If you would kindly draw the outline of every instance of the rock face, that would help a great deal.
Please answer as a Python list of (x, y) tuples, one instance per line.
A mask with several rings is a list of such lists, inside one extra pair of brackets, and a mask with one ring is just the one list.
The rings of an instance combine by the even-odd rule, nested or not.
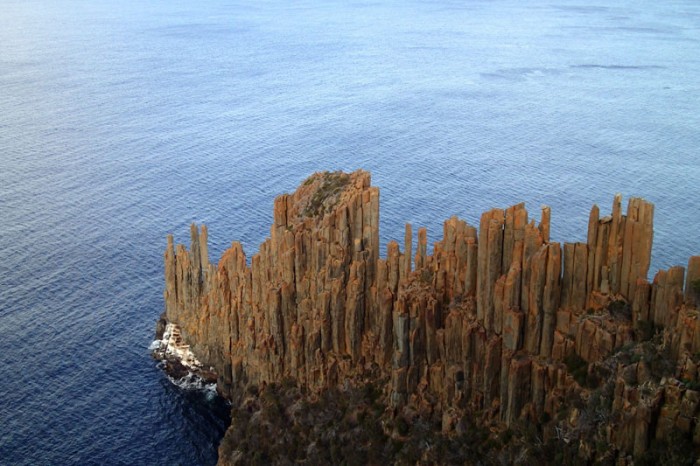
[[(550, 208), (543, 207), (539, 224), (530, 218), (523, 204), (483, 213), (478, 229), (455, 217), (445, 221), (443, 237), (428, 254), (426, 229), (418, 229), (416, 257), (412, 257), (413, 229), (407, 224), (403, 249), (395, 242), (388, 243), (384, 259), (379, 254), (379, 189), (370, 186), (370, 174), (359, 170), (351, 174), (322, 172), (309, 177), (295, 193), (276, 198), (270, 236), (248, 262), (240, 243), (234, 242), (215, 266), (208, 260), (206, 227), (192, 226), (190, 250), (169, 238), (165, 256), (166, 321), (176, 323), (199, 360), (217, 369), (219, 391), (232, 398), (244, 388), (289, 378), (314, 393), (359, 376), (380, 373), (389, 381), (384, 388), (385, 401), (396, 410), (406, 406), (446, 413), (457, 410), (506, 427), (527, 421), (569, 442), (574, 434), (584, 444), (583, 421), (569, 406), (573, 396), (586, 401), (608, 381), (612, 399), (605, 440), (616, 447), (621, 459), (643, 455), (654, 439), (665, 439), (678, 430), (700, 445), (700, 425), (697, 421), (700, 396), (696, 391), (700, 333), (697, 304), (700, 300), (700, 255), (689, 259), (687, 278), (683, 266), (658, 272), (651, 283), (647, 280), (653, 237), (653, 204), (633, 197), (623, 215), (621, 195), (614, 198), (611, 215), (601, 218), (597, 205), (590, 212), (587, 242), (562, 244), (550, 241)], [(656, 334), (673, 365), (660, 377), (640, 345)], [(582, 456), (592, 460), (596, 453), (582, 450)]]

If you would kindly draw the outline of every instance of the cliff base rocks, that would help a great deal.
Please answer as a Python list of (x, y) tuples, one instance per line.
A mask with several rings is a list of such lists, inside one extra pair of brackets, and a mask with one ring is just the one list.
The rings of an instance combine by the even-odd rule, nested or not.
[(217, 375), (212, 367), (206, 368), (202, 364), (191, 351), (189, 346), (182, 339), (179, 327), (175, 324), (167, 322), (163, 316), (158, 322), (156, 328), (156, 338), (150, 347), (153, 357), (159, 361), (163, 370), (175, 384), (184, 388), (193, 388), (202, 389), (210, 385), (215, 386), (217, 379)]

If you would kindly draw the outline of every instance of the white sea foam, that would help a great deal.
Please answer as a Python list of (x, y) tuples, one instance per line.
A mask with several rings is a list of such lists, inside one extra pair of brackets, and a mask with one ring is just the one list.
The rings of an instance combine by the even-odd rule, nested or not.
[(171, 382), (178, 387), (185, 390), (200, 390), (208, 392), (213, 391), (213, 393), (216, 393), (216, 384), (207, 382), (193, 372), (189, 372), (188, 375), (178, 379), (168, 376), (168, 378)]
[(168, 375), (168, 378), (172, 383), (182, 389), (189, 390), (204, 390), (208, 394), (216, 395), (216, 383), (207, 382), (196, 372), (203, 369), (203, 365), (195, 356), (188, 345), (183, 342), (179, 327), (173, 323), (168, 323), (163, 334), (162, 339), (153, 341), (148, 347), (159, 359), (166, 360), (176, 360), (189, 369), (187, 375), (178, 379)]
[(203, 365), (195, 356), (188, 345), (184, 343), (181, 337), (180, 330), (178, 326), (169, 322), (166, 326), (162, 339), (153, 341), (149, 347), (150, 350), (156, 352), (162, 359), (175, 359), (179, 361), (185, 366), (192, 369), (202, 369)]
[(155, 351), (160, 349), (161, 348), (162, 340), (155, 340), (148, 346), (149, 351)]

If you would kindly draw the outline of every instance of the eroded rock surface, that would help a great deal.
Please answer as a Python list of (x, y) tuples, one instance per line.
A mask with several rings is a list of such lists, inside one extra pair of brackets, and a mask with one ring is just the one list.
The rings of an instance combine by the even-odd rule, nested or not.
[[(550, 241), (550, 208), (544, 207), (537, 223), (522, 204), (483, 213), (478, 229), (455, 217), (445, 221), (442, 240), (429, 253), (426, 229), (419, 229), (414, 257), (412, 225), (406, 225), (403, 253), (397, 242), (388, 243), (384, 259), (379, 254), (379, 190), (371, 185), (369, 172), (313, 174), (295, 193), (276, 198), (270, 236), (248, 262), (240, 243), (234, 242), (215, 266), (208, 260), (206, 227), (192, 226), (190, 250), (169, 238), (165, 256), (166, 321), (179, 325), (182, 338), (205, 365), (216, 368), (220, 393), (239, 400), (247, 390), (290, 379), (308, 395), (364, 382), (381, 383), (380, 392), (388, 418), (408, 411), (442, 418), (442, 434), (457, 436), (461, 417), (467, 416), (496, 433), (532, 425), (543, 439), (569, 444), (578, 442), (576, 457), (586, 462), (611, 457), (619, 464), (633, 464), (634, 458), (642, 458), (656, 442), (680, 435), (691, 445), (688, 455), (695, 455), (700, 441), (698, 369), (700, 362), (700, 326), (697, 305), (700, 300), (700, 256), (691, 257), (688, 266), (658, 272), (650, 283), (647, 279), (653, 238), (653, 204), (633, 197), (623, 215), (621, 195), (614, 198), (611, 215), (602, 217), (596, 205), (590, 211), (587, 242), (562, 244)], [(223, 464), (240, 455), (227, 451), (220, 456)]]

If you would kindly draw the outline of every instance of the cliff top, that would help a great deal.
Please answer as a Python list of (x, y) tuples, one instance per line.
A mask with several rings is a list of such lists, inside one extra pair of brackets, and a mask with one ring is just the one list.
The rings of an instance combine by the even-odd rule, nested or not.
[(315, 173), (306, 179), (293, 194), (285, 194), (278, 197), (275, 203), (275, 216), (281, 208), (286, 210), (286, 222), (288, 226), (303, 222), (308, 218), (314, 218), (319, 223), (326, 214), (334, 210), (336, 206), (341, 205), (370, 186), (371, 180), (370, 173), (362, 170), (358, 170), (349, 174), (340, 171), (330, 172), (326, 171)]

